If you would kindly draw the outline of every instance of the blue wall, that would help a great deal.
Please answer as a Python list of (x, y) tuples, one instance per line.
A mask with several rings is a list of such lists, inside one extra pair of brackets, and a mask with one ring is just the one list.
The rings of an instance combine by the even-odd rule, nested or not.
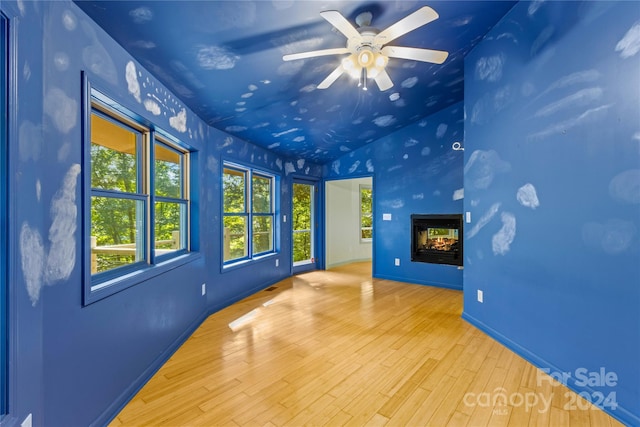
[[(0, 6), (10, 19), (12, 31), (11, 114), (9, 121), (9, 190), (10, 415), (2, 424), (17, 425), (31, 412), (34, 425), (59, 426), (101, 424), (108, 420), (208, 314), (290, 274), (291, 231), (287, 222), (279, 224), (280, 254), (222, 273), (220, 261), (220, 177), (222, 162), (229, 160), (272, 171), (280, 177), (281, 213), (289, 213), (292, 177), (335, 179), (369, 175), (374, 177), (375, 206), (374, 273), (377, 277), (460, 288), (464, 277), (466, 318), (542, 367), (565, 371), (605, 368), (619, 375), (617, 416), (631, 424), (640, 424), (640, 341), (640, 270), (639, 119), (640, 55), (637, 48), (638, 3), (542, 2), (519, 4), (466, 60), (464, 142), (462, 105), (453, 106), (322, 168), (301, 159), (284, 159), (205, 125), (71, 2), (2, 2)], [(82, 254), (84, 247), (81, 203), (87, 170), (82, 172), (81, 71), (86, 71), (92, 84), (110, 97), (198, 150), (194, 163), (196, 186), (194, 200), (197, 255), (188, 263), (90, 305), (82, 306)], [(472, 222), (465, 227), (465, 269), (409, 262), (410, 213), (458, 213), (471, 211)], [(64, 246), (72, 252), (63, 269), (47, 270), (46, 262), (60, 236), (49, 231), (62, 222), (72, 242)], [(52, 207), (62, 194), (68, 195), (63, 218)], [(485, 303), (475, 302), (476, 288), (485, 291)], [(393, 125), (391, 118), (376, 118), (380, 125)], [(453, 142), (461, 142), (466, 151), (451, 150)], [(202, 282), (207, 283), (207, 296), (199, 295)], [(392, 221), (382, 221), (382, 213), (392, 213)], [(460, 198), (464, 171), (465, 198)], [(401, 267), (393, 266), (393, 258), (401, 259)]]
[[(607, 408), (613, 415), (630, 424), (640, 426), (640, 194), (640, 9), (637, 2), (527, 2), (516, 5), (465, 60), (465, 131), (464, 210), (471, 212), (472, 221), (465, 230), (464, 317), (544, 369), (570, 373), (568, 384), (596, 399), (599, 393), (616, 392), (618, 409)], [(616, 387), (581, 387), (580, 368), (596, 373), (602, 368), (618, 376)], [(476, 290), (484, 290), (484, 303), (476, 302)]]
[[(410, 244), (411, 240), (410, 214), (462, 214), (463, 182), (462, 174), (463, 164), (463, 150), (453, 150), (453, 144), (458, 141), (463, 147), (463, 104), (459, 103), (397, 131), (388, 136), (347, 154), (325, 167), (325, 179), (341, 179), (362, 176), (373, 176), (374, 190), (374, 221), (373, 272), (375, 277), (401, 281), (462, 289), (462, 271), (455, 266), (411, 262)], [(379, 125), (393, 125), (393, 118), (375, 119)], [(391, 220), (383, 220), (383, 214), (391, 214)], [(395, 258), (400, 258), (400, 266), (394, 266)], [(398, 108), (402, 108), (401, 97), (398, 101)]]
[[(294, 176), (320, 179), (321, 167), (300, 159), (285, 159), (207, 126), (71, 2), (4, 2), (0, 3), (13, 28), (11, 102), (9, 147), (10, 181), (10, 301), (11, 321), (10, 364), (10, 415), (2, 424), (18, 424), (32, 413), (34, 425), (61, 426), (101, 424), (109, 420), (128, 399), (208, 314), (291, 274), (291, 231), (287, 223), (278, 225), (280, 253), (223, 273), (221, 266), (221, 165), (226, 159), (269, 171), (279, 177), (282, 213), (290, 212), (289, 194)], [(82, 71), (94, 88), (193, 148), (193, 205), (196, 254), (186, 263), (94, 303), (83, 306), (83, 279), (82, 254), (85, 247), (82, 202), (88, 171), (82, 170)], [(65, 258), (54, 257), (62, 246), (68, 252)], [(201, 296), (201, 283), (207, 283), (207, 297)]]

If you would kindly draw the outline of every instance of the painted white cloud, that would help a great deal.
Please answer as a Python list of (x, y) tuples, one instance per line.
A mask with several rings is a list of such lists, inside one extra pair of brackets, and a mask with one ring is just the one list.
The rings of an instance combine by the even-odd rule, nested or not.
[(466, 235), (466, 238), (469, 239), (473, 238), (480, 230), (490, 222), (492, 218), (496, 215), (500, 208), (501, 204), (499, 203), (495, 203), (487, 210)]
[(429, 155), (431, 151), (430, 147), (424, 147), (421, 151), (421, 155), (424, 156), (425, 156)]
[(147, 7), (138, 7), (138, 8), (131, 10), (129, 14), (133, 21), (138, 24), (149, 22), (153, 19), (153, 12)]
[(620, 173), (611, 180), (609, 186), (609, 194), (614, 200), (625, 203), (634, 204), (640, 204), (640, 169), (631, 169)]
[(169, 123), (171, 127), (180, 132), (185, 132), (186, 130), (186, 124), (187, 118), (186, 111), (183, 107), (180, 112), (175, 116), (169, 118)]
[(332, 166), (331, 167), (333, 171), (335, 174), (339, 174), (340, 172), (340, 160), (336, 160), (332, 162)]
[(19, 153), (21, 161), (28, 161), (29, 159), (38, 160), (42, 151), (43, 141), (42, 127), (26, 120), (20, 125), (18, 136), (19, 140)]
[(597, 107), (588, 109), (584, 112), (574, 117), (551, 125), (542, 131), (528, 135), (528, 139), (532, 141), (543, 139), (555, 134), (562, 134), (575, 127), (584, 124), (591, 124), (598, 120), (605, 118), (608, 110), (613, 104), (608, 104)]
[(354, 173), (358, 168), (360, 164), (360, 161), (355, 161), (351, 167), (348, 169), (349, 173)]
[(441, 138), (444, 136), (448, 128), (448, 125), (444, 123), (441, 123), (438, 127), (436, 133), (436, 137), (440, 139)]
[(505, 255), (510, 250), (510, 246), (515, 237), (516, 231), (516, 219), (514, 215), (508, 212), (502, 212), (501, 218), (503, 226), (492, 238), (492, 247), (494, 255)]
[(129, 93), (135, 98), (137, 102), (141, 103), (140, 87), (137, 76), (137, 73), (135, 65), (132, 61), (129, 61), (126, 66), (125, 71), (125, 80), (126, 78)]
[(615, 50), (616, 52), (620, 52), (620, 56), (625, 59), (636, 55), (640, 50), (640, 21), (638, 21), (629, 29), (625, 35), (617, 44)]
[(387, 127), (392, 125), (396, 122), (396, 118), (394, 116), (390, 115), (383, 115), (385, 116), (376, 117), (373, 121), (373, 123), (380, 127)]
[(540, 204), (535, 187), (532, 184), (528, 183), (523, 186), (519, 188), (517, 192), (516, 197), (519, 203), (523, 206), (533, 209), (537, 208)]
[(282, 136), (290, 133), (295, 132), (301, 130), (298, 128), (292, 128), (285, 131), (277, 133), (272, 133), (272, 135), (274, 138), (278, 138)]
[(371, 159), (368, 159), (365, 164), (368, 172), (370, 172), (368, 173), (374, 172), (374, 167), (373, 163)]
[(423, 200), (424, 198), (424, 193), (419, 193), (417, 194), (413, 194), (412, 197), (413, 200)]
[(145, 99), (144, 103), (143, 104), (146, 110), (150, 112), (154, 115), (157, 116), (161, 114), (161, 108), (159, 104), (155, 101), (151, 99)]
[(500, 173), (508, 172), (511, 168), (509, 163), (501, 159), (498, 153), (494, 150), (484, 151), (486, 150), (476, 150), (471, 155), (464, 169), (465, 182), (473, 188), (478, 189), (487, 189), (491, 184), (495, 176)]
[(240, 58), (222, 47), (213, 45), (211, 46), (199, 46), (196, 57), (199, 66), (207, 70), (226, 70), (234, 68), (237, 62)]
[(417, 145), (419, 142), (419, 141), (413, 138), (408, 139), (410, 140), (405, 141), (404, 146), (408, 148), (409, 147)]
[(406, 88), (411, 88), (415, 86), (418, 82), (418, 78), (414, 76), (406, 79), (401, 83), (401, 87)]
[(405, 204), (403, 200), (399, 198), (395, 198), (397, 199), (385, 200), (381, 202), (380, 203), (381, 206), (390, 208), (394, 209), (398, 209), (404, 207)]
[(582, 238), (586, 245), (595, 249), (600, 250), (613, 255), (621, 253), (627, 250), (636, 237), (637, 229), (633, 222), (615, 218), (607, 220), (605, 223), (591, 222), (585, 223), (582, 228)]
[(77, 19), (74, 13), (69, 10), (65, 10), (62, 14), (62, 21), (63, 25), (66, 30), (71, 31), (75, 30), (77, 26)]
[(58, 52), (54, 54), (53, 61), (54, 67), (59, 71), (65, 71), (68, 69), (70, 60), (69, 61), (69, 57), (66, 53), (62, 52)]
[(33, 306), (38, 302), (43, 282), (43, 268), (45, 260), (44, 247), (41, 235), (37, 230), (33, 229), (25, 222), (21, 226), (20, 239), (21, 265), (25, 283), (26, 289)]
[(86, 35), (91, 39), (90, 44), (83, 48), (82, 55), (83, 62), (87, 68), (91, 70), (95, 74), (101, 77), (108, 82), (115, 86), (118, 84), (118, 73), (113, 61), (109, 53), (100, 42), (95, 32), (95, 29), (88, 22), (82, 21), (81, 26)]
[(233, 125), (225, 127), (225, 131), (232, 133), (245, 131), (248, 128), (245, 126), (236, 125)]
[(299, 170), (303, 169), (305, 163), (305, 159), (298, 159), (297, 162), (297, 167)]
[(276, 148), (280, 146), (281, 145), (280, 142), (276, 142), (271, 144), (266, 148), (271, 149)]
[(68, 279), (75, 265), (76, 257), (76, 243), (75, 234), (77, 222), (76, 185), (81, 168), (79, 164), (75, 164), (70, 167), (64, 178), (62, 185), (54, 197), (51, 204), (50, 213), (52, 220), (48, 237), (50, 245), (44, 272), (44, 283), (51, 285), (58, 281)]
[(294, 164), (291, 162), (285, 162), (284, 167), (285, 175), (287, 175), (296, 171)]
[(551, 103), (540, 109), (535, 113), (534, 117), (549, 116), (555, 114), (562, 110), (588, 105), (595, 101), (599, 100), (603, 94), (602, 88), (598, 87), (589, 88), (580, 90), (573, 94)]
[(452, 196), (452, 198), (454, 201), (463, 199), (464, 197), (464, 188), (459, 189), (455, 190)]
[(56, 128), (61, 132), (67, 134), (76, 124), (78, 107), (76, 100), (69, 97), (59, 88), (52, 88), (46, 93), (44, 100), (44, 111), (52, 120)]
[(500, 80), (502, 76), (502, 71), (504, 64), (505, 60), (504, 56), (501, 54), (497, 55), (488, 57), (483, 57), (478, 60), (476, 64), (475, 71), (475, 75), (477, 79), (482, 80), (487, 80), (493, 82)]

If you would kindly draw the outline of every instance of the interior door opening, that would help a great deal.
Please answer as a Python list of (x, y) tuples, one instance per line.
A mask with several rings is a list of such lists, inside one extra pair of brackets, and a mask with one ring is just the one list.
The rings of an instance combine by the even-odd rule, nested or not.
[(327, 181), (325, 185), (325, 265), (327, 269), (354, 262), (373, 261), (373, 237), (375, 233), (373, 226), (373, 177), (368, 177)]

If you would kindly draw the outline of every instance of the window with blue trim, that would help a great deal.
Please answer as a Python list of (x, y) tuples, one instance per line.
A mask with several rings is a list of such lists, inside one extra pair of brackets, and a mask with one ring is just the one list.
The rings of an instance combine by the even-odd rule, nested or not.
[(7, 116), (8, 60), (8, 21), (5, 16), (0, 13), (0, 127), (1, 131), (0, 136), (0, 419), (7, 413), (8, 391), (8, 365), (7, 361), (8, 349), (8, 330), (7, 325), (8, 321), (7, 286), (7, 233), (8, 229), (7, 218), (7, 180), (8, 176), (7, 169), (7, 134)]
[(114, 108), (115, 102), (104, 103), (102, 94), (99, 100), (92, 96), (89, 125), (90, 143), (89, 153), (91, 174), (90, 179), (90, 263), (92, 290), (102, 289), (105, 283), (188, 252), (190, 227), (189, 218), (190, 203), (189, 194), (189, 152), (164, 132), (144, 125)]
[(267, 173), (231, 163), (225, 163), (222, 176), (223, 188), (223, 263), (227, 265), (269, 254), (275, 251), (274, 239), (275, 211), (274, 191), (275, 185), (275, 177)]

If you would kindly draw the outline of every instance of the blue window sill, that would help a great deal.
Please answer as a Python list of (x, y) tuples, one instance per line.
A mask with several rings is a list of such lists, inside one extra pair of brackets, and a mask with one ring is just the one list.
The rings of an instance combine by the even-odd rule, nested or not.
[(85, 293), (84, 306), (88, 305), (143, 282), (163, 274), (169, 271), (200, 259), (203, 257), (200, 253), (187, 253), (158, 263), (117, 277), (109, 280), (85, 287)]
[(231, 271), (248, 266), (253, 265), (256, 263), (275, 257), (280, 253), (274, 252), (263, 254), (250, 259), (244, 259), (226, 264), (222, 264), (221, 273), (223, 273)]

